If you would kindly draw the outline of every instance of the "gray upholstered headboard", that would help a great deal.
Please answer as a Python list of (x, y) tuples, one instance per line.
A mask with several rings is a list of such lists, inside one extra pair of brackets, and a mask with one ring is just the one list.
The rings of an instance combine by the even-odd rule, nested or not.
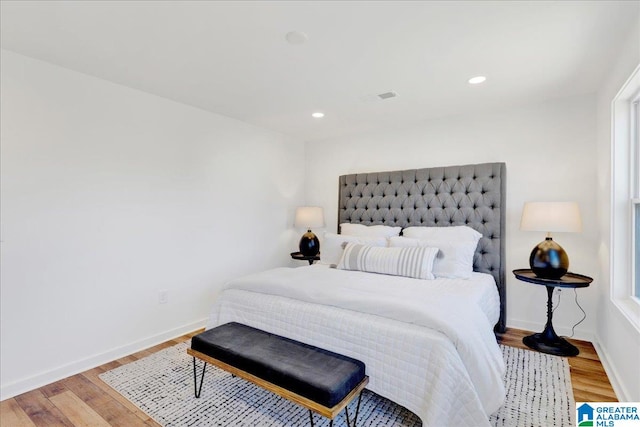
[(492, 274), (496, 281), (501, 301), (500, 318), (495, 331), (504, 332), (506, 325), (505, 237), (505, 222), (506, 168), (505, 163), (487, 163), (481, 164), (344, 175), (339, 177), (339, 188), (338, 223), (359, 223), (367, 225), (412, 226), (447, 226), (466, 225), (480, 232), (483, 236), (479, 241), (474, 259), (474, 271)]

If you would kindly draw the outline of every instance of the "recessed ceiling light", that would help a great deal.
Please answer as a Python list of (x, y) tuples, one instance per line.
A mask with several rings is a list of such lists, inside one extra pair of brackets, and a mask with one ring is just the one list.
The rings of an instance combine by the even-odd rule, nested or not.
[(325, 114), (321, 112), (314, 112), (313, 114), (312, 112), (312, 117), (317, 118), (323, 118)]
[(305, 43), (308, 39), (308, 35), (303, 32), (297, 31), (290, 31), (292, 32), (288, 32), (285, 36), (286, 40), (291, 44), (301, 44)]
[(469, 79), (468, 82), (470, 84), (478, 84), (482, 83), (486, 81), (486, 77), (484, 76), (477, 76)]

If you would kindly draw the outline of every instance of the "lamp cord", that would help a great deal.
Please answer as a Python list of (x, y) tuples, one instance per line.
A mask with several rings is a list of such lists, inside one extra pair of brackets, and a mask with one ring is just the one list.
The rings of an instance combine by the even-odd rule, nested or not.
[(572, 333), (570, 337), (568, 338), (573, 338), (575, 331), (574, 332), (575, 328), (576, 327), (586, 319), (586, 313), (580, 305), (578, 301), (578, 299), (577, 288), (574, 288), (575, 297), (575, 301), (578, 308), (582, 311), (583, 315), (582, 319), (575, 324), (572, 328)]
[[(575, 302), (578, 307), (584, 316), (577, 323), (572, 326), (572, 332), (570, 336), (567, 338), (571, 338), (574, 336), (575, 332), (575, 328), (580, 324), (587, 318), (586, 313), (579, 303), (578, 300), (577, 288), (574, 288), (575, 298)], [(561, 292), (557, 292), (558, 296), (557, 302), (552, 310), (552, 314), (553, 314), (560, 304), (561, 296)]]

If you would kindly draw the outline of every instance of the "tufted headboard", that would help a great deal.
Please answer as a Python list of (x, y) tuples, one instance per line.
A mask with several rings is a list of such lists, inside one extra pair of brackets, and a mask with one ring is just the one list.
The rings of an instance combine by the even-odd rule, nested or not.
[(485, 163), (483, 164), (429, 168), (398, 171), (354, 174), (339, 176), (339, 186), (338, 223), (358, 223), (366, 225), (413, 226), (447, 226), (466, 225), (475, 229), (483, 235), (478, 244), (474, 258), (474, 271), (488, 273), (494, 276), (500, 296), (500, 319), (495, 328), (497, 332), (504, 332), (506, 325), (505, 237), (506, 163)]

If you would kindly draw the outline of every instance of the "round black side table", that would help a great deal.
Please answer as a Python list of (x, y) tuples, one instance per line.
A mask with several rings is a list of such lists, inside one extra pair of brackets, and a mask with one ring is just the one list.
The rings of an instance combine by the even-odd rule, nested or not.
[(314, 261), (316, 261), (320, 260), (320, 254), (315, 255), (311, 256), (306, 256), (299, 252), (293, 252), (289, 254), (291, 255), (292, 259), (297, 260), (303, 260), (308, 261), (309, 265), (312, 265)]
[(546, 286), (548, 295), (547, 308), (547, 322), (544, 331), (540, 333), (536, 333), (523, 338), (523, 343), (533, 349), (541, 352), (559, 356), (575, 356), (579, 354), (579, 350), (565, 339), (558, 336), (554, 330), (552, 322), (552, 295), (555, 287), (566, 288), (577, 288), (588, 287), (593, 280), (591, 277), (573, 273), (568, 273), (558, 279), (546, 279), (537, 277), (530, 269), (517, 269), (512, 271), (517, 279), (526, 282)]

